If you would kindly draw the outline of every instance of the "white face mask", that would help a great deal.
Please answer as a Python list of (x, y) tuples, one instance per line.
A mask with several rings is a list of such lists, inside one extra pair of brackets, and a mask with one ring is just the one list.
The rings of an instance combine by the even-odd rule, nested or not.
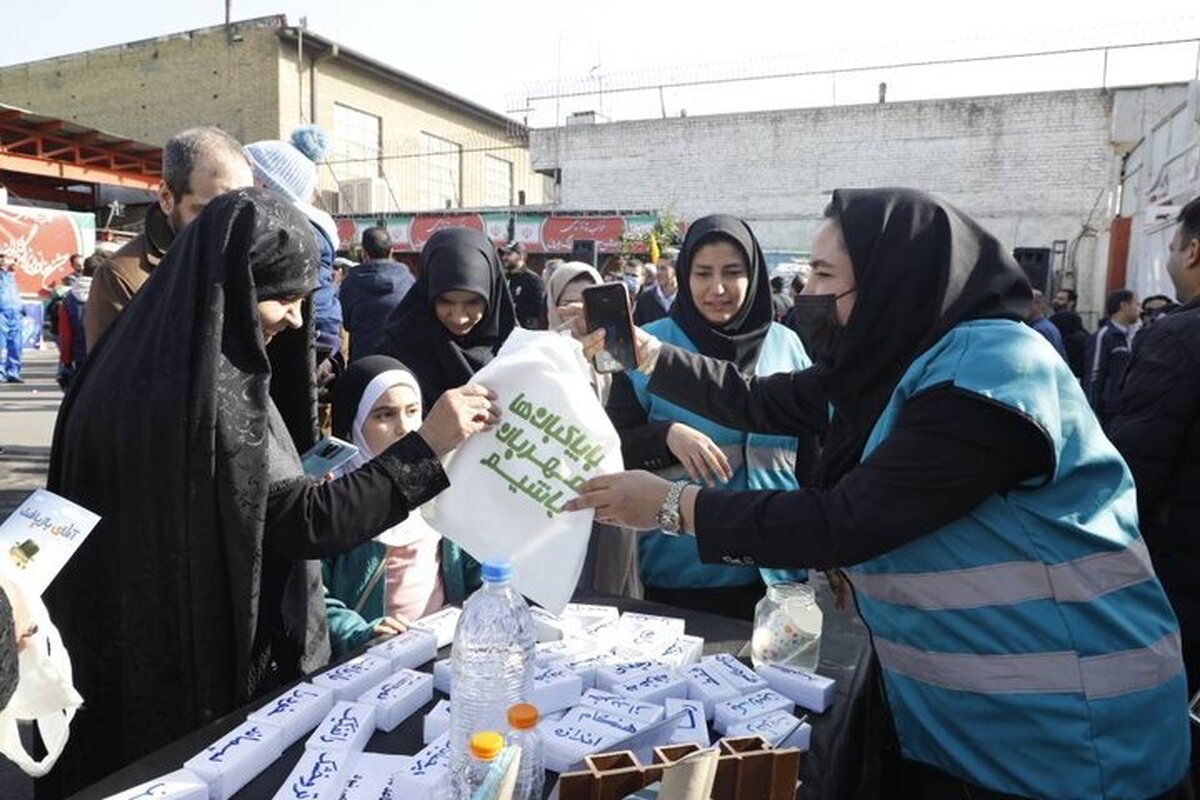
[[(67, 743), (70, 722), (83, 700), (73, 686), (71, 664), (58, 632), (50, 621), (48, 613), (40, 598), (31, 593), (27, 600), (33, 623), (37, 625), (37, 633), (29, 639), (19, 655), (19, 681), (15, 692), (7, 705), (0, 713), (0, 752), (30, 776), (39, 777), (47, 774), (54, 765)], [(42, 760), (34, 760), (27, 752), (19, 734), (18, 721), (35, 722), (48, 753)]]

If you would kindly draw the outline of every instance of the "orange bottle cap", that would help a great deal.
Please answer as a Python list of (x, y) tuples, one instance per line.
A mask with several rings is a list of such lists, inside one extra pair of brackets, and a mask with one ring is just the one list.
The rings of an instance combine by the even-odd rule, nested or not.
[(511, 706), (507, 713), (507, 718), (510, 726), (517, 729), (524, 730), (533, 728), (537, 725), (540, 717), (539, 713), (536, 707), (528, 703), (518, 703)]
[(486, 761), (493, 760), (504, 747), (504, 739), (499, 733), (492, 731), (481, 731), (472, 735), (469, 742), (470, 751), (475, 758)]

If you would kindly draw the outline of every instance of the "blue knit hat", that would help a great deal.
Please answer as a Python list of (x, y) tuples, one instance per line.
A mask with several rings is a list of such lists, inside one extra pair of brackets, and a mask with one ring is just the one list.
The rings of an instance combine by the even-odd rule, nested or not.
[(294, 202), (310, 202), (317, 185), (317, 173), (316, 162), (323, 157), (328, 146), (328, 137), (318, 126), (301, 126), (294, 130), (289, 141), (267, 140), (246, 145), (244, 149), (249, 160), (256, 180), (272, 191)]

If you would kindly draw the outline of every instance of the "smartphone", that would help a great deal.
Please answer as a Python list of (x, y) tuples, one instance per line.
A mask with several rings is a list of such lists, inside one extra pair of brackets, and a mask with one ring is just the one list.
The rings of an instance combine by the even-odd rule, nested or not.
[(587, 327), (589, 332), (603, 328), (606, 334), (605, 349), (594, 357), (594, 366), (598, 372), (607, 373), (619, 372), (628, 369), (636, 369), (638, 365), (628, 291), (623, 283), (610, 283), (583, 289), (582, 296)]
[(358, 452), (358, 448), (354, 445), (334, 437), (328, 437), (323, 439), (302, 456), (302, 464), (305, 474), (316, 477), (323, 477), (349, 462)]
[(1192, 723), (1196, 725), (1200, 725), (1200, 690), (1191, 699), (1189, 705), (1189, 716)]

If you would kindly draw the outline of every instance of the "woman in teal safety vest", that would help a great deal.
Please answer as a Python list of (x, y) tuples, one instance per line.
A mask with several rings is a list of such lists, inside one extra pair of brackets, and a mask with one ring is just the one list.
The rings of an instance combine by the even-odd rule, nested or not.
[[(668, 316), (645, 327), (653, 335), (685, 350), (728, 361), (746, 374), (788, 373), (808, 367), (811, 363), (796, 333), (773, 321), (771, 293), (765, 261), (755, 236), (745, 221), (726, 215), (711, 215), (695, 221), (689, 228), (677, 259), (678, 291)], [(815, 445), (814, 436), (776, 435), (722, 425), (648, 392), (646, 375), (632, 371), (615, 378), (606, 409), (620, 433), (626, 467), (654, 470), (660, 475), (735, 489), (795, 489), (798, 447), (802, 469), (810, 467)], [(639, 570), (647, 600), (750, 619), (767, 583), (805, 579), (805, 573), (701, 563), (693, 539), (650, 533), (639, 540)]]
[[(1139, 535), (1134, 488), (1128, 468), (1102, 432), (1072, 373), (1043, 338), (1022, 323), (1031, 302), (1029, 282), (996, 239), (955, 208), (917, 191), (837, 190), (811, 245), (813, 274), (799, 305), (804, 337), (817, 366), (799, 373), (748, 380), (727, 366), (639, 336), (639, 350), (652, 392), (728, 425), (787, 433), (824, 429), (825, 441), (814, 488), (788, 492), (742, 492), (672, 486), (657, 476), (633, 472), (590, 480), (576, 506), (597, 508), (599, 520), (645, 529), (662, 520), (694, 536), (703, 561), (848, 568), (862, 618), (869, 626), (903, 760), (890, 790), (898, 797), (977, 797), (1133, 798), (1186, 796), (1189, 733), (1178, 627)], [(589, 354), (603, 344), (595, 334), (584, 343)]]

